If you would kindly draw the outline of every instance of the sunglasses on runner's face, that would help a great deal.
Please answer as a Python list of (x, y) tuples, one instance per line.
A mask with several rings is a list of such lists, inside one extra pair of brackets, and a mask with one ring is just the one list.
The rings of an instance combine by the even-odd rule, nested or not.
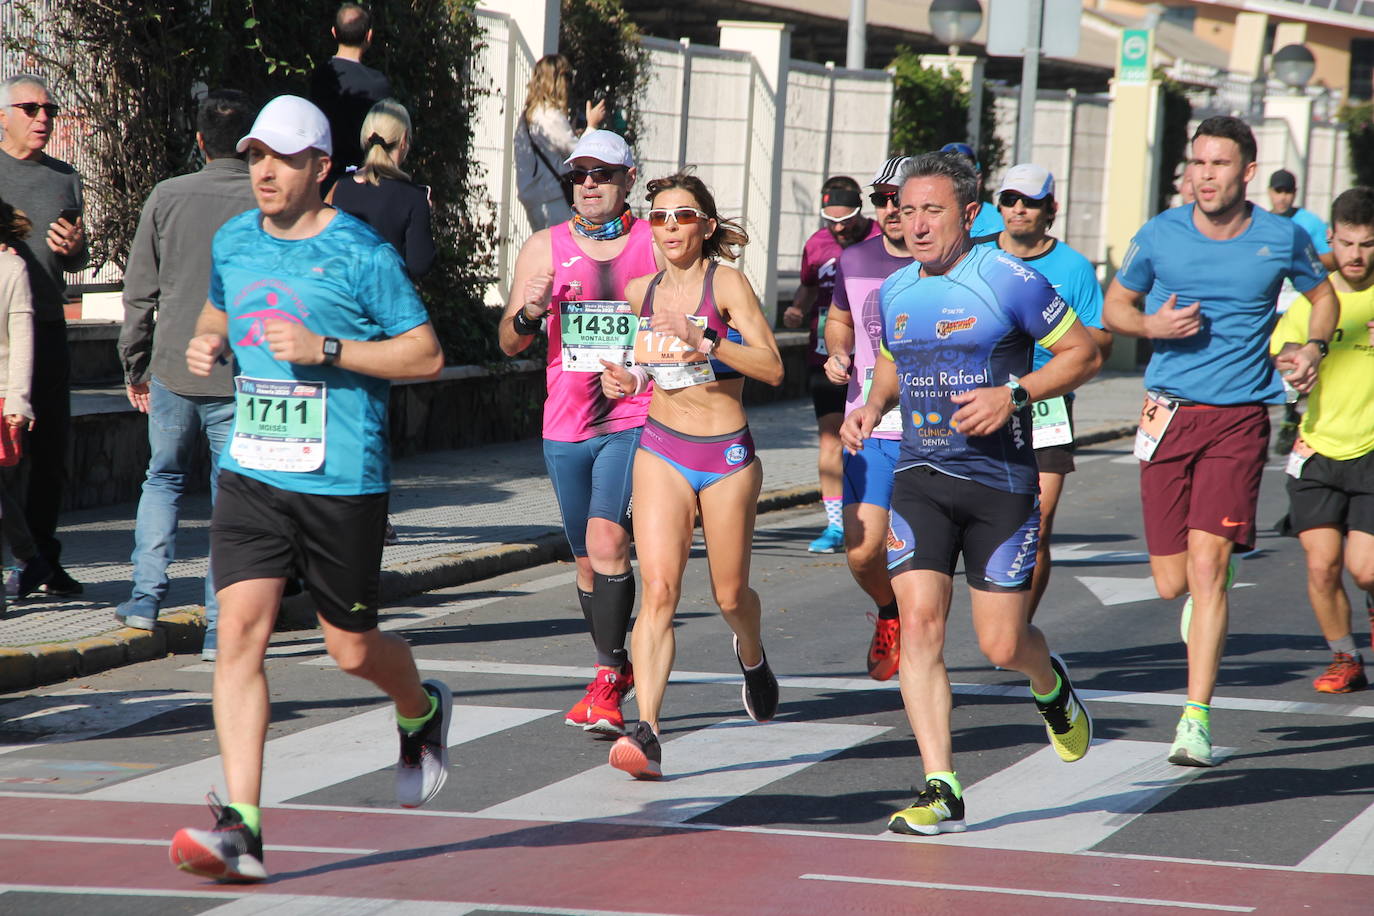
[(22, 102), (24, 103), (11, 103), (11, 107), (17, 108), (23, 111), (29, 118), (35, 118), (40, 110), (46, 112), (50, 118), (56, 117), (60, 111), (60, 106), (54, 103)]
[(999, 206), (1011, 209), (1019, 202), (1023, 203), (1027, 209), (1039, 209), (1045, 206), (1045, 199), (1036, 199), (1012, 192), (1003, 192), (998, 199)]
[(677, 225), (692, 225), (710, 218), (706, 213), (698, 209), (690, 207), (681, 207), (672, 209), (659, 208), (648, 210), (648, 219), (651, 226), (656, 227), (665, 226), (670, 220)]
[(869, 195), (869, 199), (872, 205), (878, 209), (897, 205), (898, 191), (873, 192)]
[(587, 177), (591, 177), (594, 184), (604, 184), (610, 181), (618, 174), (625, 171), (625, 167), (598, 167), (590, 169), (573, 169), (566, 173), (564, 177), (570, 183), (576, 185), (583, 184)]

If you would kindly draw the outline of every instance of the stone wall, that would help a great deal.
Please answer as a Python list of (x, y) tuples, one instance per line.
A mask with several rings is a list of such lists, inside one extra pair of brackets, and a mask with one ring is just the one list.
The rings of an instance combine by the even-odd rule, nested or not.
[[(390, 426), (393, 455), (399, 456), (539, 437), (545, 388), (543, 364), (527, 360), (516, 360), (494, 367), (462, 366), (446, 368), (438, 380), (393, 384), (390, 402)], [(63, 500), (67, 509), (92, 508), (137, 500), (149, 456), (145, 416), (130, 408), (74, 415), (69, 457), (72, 479)], [(810, 396), (806, 362), (807, 341), (805, 332), (782, 331), (777, 336), (785, 367), (785, 382), (777, 389), (748, 380), (745, 389), (745, 403), (761, 403)], [(188, 483), (188, 490), (204, 490), (207, 486), (208, 452), (202, 443), (197, 467)], [(97, 355), (99, 336), (91, 332), (84, 344)], [(91, 356), (87, 365), (99, 366), (98, 355)], [(114, 336), (104, 341), (112, 354)]]

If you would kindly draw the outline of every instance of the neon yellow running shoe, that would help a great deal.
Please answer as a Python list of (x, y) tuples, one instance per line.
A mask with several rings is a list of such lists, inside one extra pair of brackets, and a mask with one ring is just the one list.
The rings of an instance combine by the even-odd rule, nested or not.
[[(1193, 599), (1190, 593), (1184, 604), (1180, 620), (1180, 633), (1182, 642), (1186, 645), (1188, 641), (1193, 605)], [(1232, 586), (1235, 578), (1236, 566), (1234, 557), (1232, 557), (1228, 564), (1227, 576), (1225, 584), (1225, 589), (1229, 590)]]
[(910, 835), (934, 835), (950, 832), (962, 832), (966, 830), (963, 800), (955, 796), (951, 787), (942, 780), (931, 778), (911, 806), (892, 814), (888, 824), (888, 831)]
[(1090, 714), (1077, 697), (1062, 659), (1051, 653), (1051, 664), (1061, 680), (1060, 694), (1047, 704), (1036, 700), (1037, 707), (1045, 722), (1050, 743), (1064, 762), (1074, 762), (1085, 756), (1091, 746), (1093, 726)]

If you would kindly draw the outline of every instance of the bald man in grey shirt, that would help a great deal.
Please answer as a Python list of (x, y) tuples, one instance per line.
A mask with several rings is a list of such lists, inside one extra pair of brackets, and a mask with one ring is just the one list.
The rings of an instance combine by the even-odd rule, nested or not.
[[(150, 461), (138, 508), (133, 556), (134, 572), (130, 598), (119, 606), (114, 614), (125, 626), (152, 631), (168, 588), (167, 568), (174, 555), (179, 500), (203, 431), (211, 449), (211, 498), (215, 496), (218, 458), (228, 437), (233, 419), (233, 367), (227, 363), (217, 366), (208, 378), (189, 374), (184, 353), (208, 296), (212, 239), (220, 227), (233, 216), (256, 207), (247, 164), (234, 149), (239, 139), (250, 131), (256, 111), (243, 93), (224, 90), (208, 94), (199, 107), (197, 141), (208, 162), (201, 171), (159, 182), (145, 202), (124, 277), (125, 318), (118, 345), (130, 404), (149, 416)], [(207, 629), (201, 657), (213, 661), (216, 649), (217, 604), (211, 571), (207, 571), (205, 590)]]

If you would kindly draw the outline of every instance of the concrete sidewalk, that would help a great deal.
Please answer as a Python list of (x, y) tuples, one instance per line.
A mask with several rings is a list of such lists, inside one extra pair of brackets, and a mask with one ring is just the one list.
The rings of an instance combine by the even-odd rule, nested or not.
[[(12, 602), (0, 624), (0, 691), (22, 689), (164, 655), (199, 651), (203, 625), (201, 604), (208, 543), (209, 494), (186, 498), (176, 547), (183, 558), (171, 565), (171, 589), (155, 632), (122, 628), (113, 617), (113, 607), (129, 596), (135, 503), (70, 513), (63, 518), (64, 566), (87, 588), (79, 599), (51, 599), (38, 594)], [(569, 556), (552, 490), (547, 483), (539, 440), (417, 455), (394, 462), (391, 512), (401, 543), (384, 550), (382, 587), (386, 600), (475, 580)], [(816, 428), (809, 400), (750, 407), (750, 423), (764, 467), (762, 512), (818, 500), (815, 466)], [(1075, 405), (1079, 442), (1087, 444), (1130, 434), (1137, 418), (1143, 391), (1139, 374), (1107, 373), (1082, 388)], [(307, 599), (300, 599), (292, 614), (311, 620)]]

